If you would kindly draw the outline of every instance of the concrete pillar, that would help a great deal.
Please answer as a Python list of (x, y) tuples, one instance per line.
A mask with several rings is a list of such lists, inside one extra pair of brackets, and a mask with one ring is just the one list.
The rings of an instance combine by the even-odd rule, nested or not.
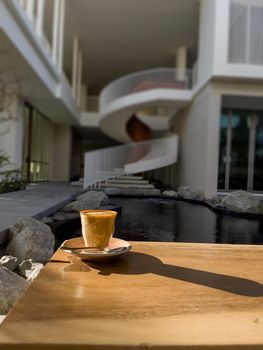
[(218, 183), (217, 185), (218, 179), (219, 153), (220, 139), (220, 129), (221, 107), (221, 95), (213, 87), (208, 95), (206, 121), (205, 123), (206, 131), (206, 143), (204, 155), (206, 160), (205, 173), (204, 193), (207, 198), (211, 198), (217, 193)]
[(71, 153), (71, 145), (72, 139), (71, 126), (67, 125), (59, 124), (54, 124), (53, 135), (54, 136), (53, 143), (53, 149), (52, 172), (52, 181), (70, 181)]
[(20, 0), (20, 1), (21, 8), (22, 6), (25, 10), (26, 4), (26, 0)]
[(44, 12), (45, 4), (45, 0), (38, 0), (37, 5), (36, 23), (36, 29), (37, 33), (41, 38), (42, 36), (43, 28)]
[(220, 72), (220, 67), (227, 63), (228, 59), (229, 32), (230, 0), (215, 0), (215, 20), (213, 24), (214, 28), (214, 38), (213, 42), (214, 48), (214, 52), (213, 56), (214, 62), (213, 61), (214, 68), (215, 73), (219, 67)]
[(60, 72), (64, 71), (63, 70), (63, 58), (64, 40), (64, 33), (65, 15), (65, 0), (61, 0), (60, 13), (59, 33), (59, 37), (58, 60), (58, 64)]
[(54, 0), (54, 4), (53, 21), (52, 42), (52, 58), (54, 62), (57, 62), (58, 54), (58, 43), (59, 21), (60, 0)]
[(210, 80), (212, 75), (220, 74), (222, 70), (227, 62), (228, 46), (229, 42), (228, 38), (229, 32), (229, 24), (230, 0), (201, 0), (200, 2), (198, 46), (198, 65), (197, 69), (198, 81), (199, 86), (205, 85)]
[(194, 190), (199, 190), (203, 192), (206, 198), (210, 198), (217, 194), (218, 165), (219, 151), (220, 123), (221, 107), (221, 96), (219, 92), (213, 88), (213, 84), (209, 84), (201, 91), (197, 94), (189, 107), (178, 113), (174, 127), (174, 131), (179, 137), (179, 160), (174, 169), (174, 175), (176, 178), (173, 184), (175, 187), (182, 186), (189, 186)]
[(181, 81), (185, 81), (186, 79), (187, 60), (187, 48), (185, 47), (179, 47), (176, 51), (175, 68), (176, 66), (176, 76), (177, 80)]
[(28, 16), (30, 20), (33, 20), (34, 16), (34, 12), (35, 0), (27, 0), (26, 7), (26, 11)]
[[(23, 101), (16, 99), (13, 103), (10, 109), (11, 114), (12, 118), (3, 122), (0, 122), (0, 150), (4, 152), (9, 158), (9, 164), (5, 166), (3, 170), (7, 170), (20, 169), (22, 166), (22, 161), (23, 139)], [(6, 111), (2, 111), (0, 117), (0, 121), (2, 117), (7, 119), (9, 113)]]
[(75, 99), (77, 95), (77, 80), (78, 64), (78, 60), (79, 42), (77, 37), (74, 37), (73, 42), (73, 52), (72, 69), (72, 93), (74, 97)]
[(80, 108), (81, 106), (81, 95), (82, 79), (82, 54), (83, 53), (79, 52), (78, 59), (78, 67), (77, 84), (77, 104)]

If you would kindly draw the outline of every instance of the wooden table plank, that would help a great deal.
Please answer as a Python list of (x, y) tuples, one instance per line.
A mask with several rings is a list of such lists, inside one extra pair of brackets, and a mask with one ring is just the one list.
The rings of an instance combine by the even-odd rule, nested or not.
[(87, 264), (77, 261), (70, 262), (66, 253), (59, 250), (11, 311), (0, 328), (0, 349), (81, 349), (85, 348), (114, 349), (155, 347), (159, 349), (172, 348), (188, 349), (205, 347), (211, 349), (223, 348), (240, 349), (263, 349), (263, 247), (259, 246), (133, 242), (133, 251), (107, 263), (91, 263)]

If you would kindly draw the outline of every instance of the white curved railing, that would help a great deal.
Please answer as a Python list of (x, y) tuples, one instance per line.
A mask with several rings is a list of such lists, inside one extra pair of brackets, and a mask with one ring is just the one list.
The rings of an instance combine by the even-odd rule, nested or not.
[(155, 69), (147, 70), (134, 73), (120, 78), (112, 82), (103, 89), (100, 98), (100, 103), (99, 107), (101, 112), (103, 112), (105, 106), (117, 99), (121, 97), (140, 92), (156, 89), (175, 89), (184, 90), (191, 89), (192, 85), (192, 70), (180, 70), (172, 68), (157, 68)]
[[(128, 75), (114, 81), (104, 88), (99, 99), (100, 125), (101, 129), (107, 134), (118, 141), (125, 142), (129, 142), (130, 137), (127, 133), (126, 124), (129, 118), (138, 110), (151, 106), (156, 107), (160, 102), (163, 109), (166, 102), (169, 107), (173, 103), (174, 108), (181, 107), (191, 99), (192, 75), (192, 71), (186, 70), (177, 70), (173, 68), (158, 68)], [(122, 146), (113, 147), (85, 153), (84, 188), (100, 185), (101, 182), (114, 177), (127, 174), (134, 174), (164, 167), (172, 164), (177, 161), (177, 156), (178, 140), (176, 135), (135, 143), (129, 143)], [(139, 93), (155, 89), (154, 93), (147, 96)], [(129, 101), (125, 100), (125, 103), (119, 103), (122, 97), (131, 96)], [(188, 90), (187, 92), (175, 94), (172, 90)]]
[(177, 161), (177, 157), (178, 139), (177, 135), (170, 136), (157, 139), (107, 148), (85, 153), (84, 186), (83, 188), (100, 186), (100, 183), (114, 177), (127, 174), (134, 174), (159, 168), (173, 164)]

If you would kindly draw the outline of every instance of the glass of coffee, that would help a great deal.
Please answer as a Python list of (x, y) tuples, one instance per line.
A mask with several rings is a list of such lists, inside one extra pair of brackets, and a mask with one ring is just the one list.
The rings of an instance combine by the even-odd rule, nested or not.
[(114, 233), (115, 227), (115, 223), (117, 212), (108, 210), (103, 210), (97, 209), (99, 210), (84, 210), (80, 211), (81, 220), (82, 228), (82, 233), (84, 241), (86, 247), (104, 249), (102, 250), (107, 250), (108, 245), (110, 240)]

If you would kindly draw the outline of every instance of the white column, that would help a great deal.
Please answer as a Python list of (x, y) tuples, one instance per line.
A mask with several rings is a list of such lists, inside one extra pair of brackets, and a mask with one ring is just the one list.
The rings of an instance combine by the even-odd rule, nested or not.
[(213, 71), (215, 72), (217, 69), (217, 67), (223, 67), (223, 65), (227, 63), (228, 59), (229, 30), (230, 2), (229, 0), (215, 0), (214, 3), (215, 3), (214, 14), (215, 18), (212, 22), (212, 28), (206, 28), (207, 31), (211, 31), (214, 35), (212, 42), (214, 46), (214, 51), (212, 55), (213, 59)]
[(53, 20), (53, 24), (52, 43), (52, 57), (54, 62), (57, 62), (58, 44), (58, 40), (59, 22), (59, 16), (60, 4), (60, 0), (54, 0), (54, 9)]
[(52, 176), (51, 180), (56, 181), (69, 181), (70, 179), (71, 156), (72, 134), (70, 125), (58, 124), (53, 124), (54, 129), (53, 150), (53, 162), (51, 165), (51, 172)]
[(184, 81), (186, 78), (187, 59), (187, 48), (185, 47), (179, 47), (176, 52), (176, 63), (175, 61), (176, 69), (176, 74), (177, 80)]
[(75, 99), (77, 95), (77, 80), (78, 62), (78, 48), (79, 44), (78, 39), (77, 37), (74, 37), (73, 42), (73, 52), (72, 69), (72, 93), (74, 97)]
[(63, 61), (64, 37), (64, 33), (65, 15), (65, 0), (60, 0), (61, 2), (60, 10), (60, 14), (59, 33), (59, 43), (58, 60), (58, 64), (60, 72), (64, 71), (63, 70)]
[(38, 0), (37, 5), (36, 25), (36, 29), (37, 33), (40, 37), (42, 37), (43, 25), (44, 16), (45, 0)]
[(82, 78), (82, 54), (83, 53), (79, 52), (78, 59), (78, 72), (77, 89), (77, 104), (80, 108), (81, 104), (81, 94)]
[(26, 4), (26, 0), (20, 0), (20, 3), (21, 7), (25, 8)]
[(26, 11), (28, 16), (30, 20), (33, 20), (34, 14), (34, 10), (35, 0), (27, 0), (26, 7)]

